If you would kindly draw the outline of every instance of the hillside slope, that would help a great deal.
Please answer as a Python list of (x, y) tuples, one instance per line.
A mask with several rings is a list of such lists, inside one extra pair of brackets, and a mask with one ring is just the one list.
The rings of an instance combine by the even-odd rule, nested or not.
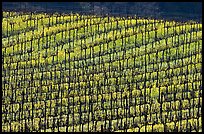
[(172, 21), (154, 20), (147, 20), (135, 17), (126, 18), (89, 16), (75, 14), (65, 15), (55, 14), (51, 15), (47, 14), (32, 14), (28, 13), (24, 14), (16, 12), (3, 12), (2, 29), (2, 121), (2, 131), (67, 131), (71, 132), (76, 131), (132, 131), (136, 132), (149, 131), (200, 131), (202, 124), (201, 120), (202, 94), (202, 75), (201, 71), (202, 61), (202, 24), (194, 22), (180, 23)]

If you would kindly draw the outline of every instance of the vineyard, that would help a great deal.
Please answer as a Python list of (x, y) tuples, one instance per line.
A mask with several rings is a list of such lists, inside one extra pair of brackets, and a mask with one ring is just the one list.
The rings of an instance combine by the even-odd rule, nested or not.
[(3, 12), (2, 25), (2, 132), (9, 132), (111, 132), (198, 132), (202, 131), (202, 36), (202, 24), (193, 21), (181, 22), (140, 18), (136, 16), (126, 17), (85, 15), (73, 14), (58, 14), (19, 12)]

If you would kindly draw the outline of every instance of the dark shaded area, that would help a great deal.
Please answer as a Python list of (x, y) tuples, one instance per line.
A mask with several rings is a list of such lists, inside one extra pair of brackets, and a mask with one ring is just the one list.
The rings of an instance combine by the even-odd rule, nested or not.
[(22, 10), (26, 11), (53, 12), (75, 13), (92, 14), (98, 14), (102, 15), (106, 14), (113, 15), (137, 15), (143, 17), (149, 17), (167, 19), (171, 19), (183, 21), (190, 20), (202, 21), (202, 2), (3, 2), (2, 5), (2, 9), (5, 10)]

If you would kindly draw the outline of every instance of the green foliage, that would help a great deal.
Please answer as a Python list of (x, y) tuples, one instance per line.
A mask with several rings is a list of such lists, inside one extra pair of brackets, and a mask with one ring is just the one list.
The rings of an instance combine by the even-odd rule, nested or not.
[[(187, 118), (193, 130), (200, 128), (201, 124), (202, 84), (201, 85), (202, 49), (202, 24), (188, 23), (179, 24), (185, 28), (185, 32), (179, 29), (178, 22), (170, 21), (151, 20), (135, 18), (107, 17), (90, 16), (73, 14), (63, 16), (55, 14), (52, 15), (36, 13), (31, 16), (27, 14), (16, 15), (15, 12), (9, 12), (17, 16), (14, 18), (10, 16), (2, 19), (2, 50), (3, 54), (2, 75), (2, 130), (6, 132), (9, 131), (19, 131), (26, 128), (33, 131), (59, 131), (79, 131), (92, 131), (101, 131), (101, 125), (103, 125), (103, 130), (136, 132), (143, 131), (153, 132), (175, 131), (175, 126), (183, 126), (176, 131), (189, 131), (189, 125), (185, 122)], [(7, 21), (15, 22), (19, 25), (12, 29), (6, 26)], [(168, 34), (164, 34), (164, 22), (168, 27)], [(39, 23), (33, 21), (40, 17)], [(44, 122), (46, 122), (46, 128), (42, 128)], [(30, 24), (34, 27), (32, 32)], [(9, 31), (6, 37), (6, 31)], [(112, 123), (109, 127), (109, 122)], [(49, 18), (51, 21), (49, 25)], [(198, 118), (199, 123), (196, 122)]]

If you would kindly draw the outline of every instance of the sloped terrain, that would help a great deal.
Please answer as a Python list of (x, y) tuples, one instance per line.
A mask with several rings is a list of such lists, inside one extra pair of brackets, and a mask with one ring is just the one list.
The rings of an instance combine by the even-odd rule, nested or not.
[(201, 52), (202, 48), (202, 24), (191, 22), (182, 23), (171, 21), (143, 19), (135, 17), (122, 18), (118, 17), (112, 17), (88, 16), (76, 14), (43, 14), (11, 12), (3, 12), (2, 31), (2, 131), (10, 132), (13, 131), (65, 131), (70, 132), (77, 131), (125, 131), (142, 132), (146, 131), (150, 132), (195, 131), (200, 131), (202, 124), (201, 120), (202, 94), (202, 56)]

